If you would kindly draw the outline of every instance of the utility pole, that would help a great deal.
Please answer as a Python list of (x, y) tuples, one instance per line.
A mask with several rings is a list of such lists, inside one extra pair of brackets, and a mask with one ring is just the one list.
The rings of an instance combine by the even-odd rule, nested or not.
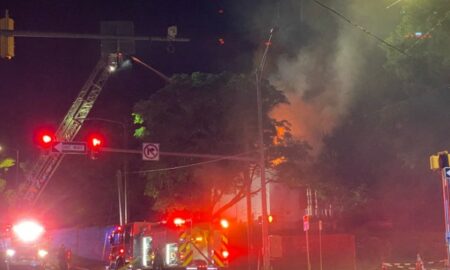
[(318, 222), (319, 226), (319, 254), (320, 266), (320, 270), (323, 270), (323, 265), (322, 248), (322, 236), (323, 224), (321, 219), (320, 218)]
[(262, 254), (263, 270), (270, 270), (270, 251), (269, 244), (268, 221), (267, 196), (266, 178), (265, 171), (265, 153), (263, 127), (262, 96), (260, 86), (262, 78), (264, 67), (266, 61), (267, 55), (271, 42), (273, 34), (273, 27), (270, 31), (269, 37), (266, 43), (266, 47), (263, 54), (260, 65), (256, 71), (256, 86), (257, 102), (258, 124), (258, 133), (259, 155), (260, 178), (261, 186), (261, 198), (262, 220), (261, 224), (262, 228)]
[[(123, 155), (122, 170), (123, 184), (123, 214), (124, 218), (120, 220), (125, 224), (128, 223), (128, 217), (129, 219), (128, 210), (128, 193), (127, 189), (128, 183), (128, 160), (126, 155)], [(127, 131), (126, 124), (123, 122), (105, 118), (95, 117), (88, 117), (86, 118), (76, 118), (75, 121), (79, 123), (89, 121), (96, 121), (114, 124), (121, 127), (122, 131), (122, 146), (125, 150), (128, 146)], [(121, 192), (122, 188), (119, 188), (119, 192)], [(122, 211), (122, 206), (120, 207), (121, 211)], [(121, 203), (121, 200), (118, 201)], [(117, 183), (120, 184), (122, 183)]]
[(307, 266), (307, 270), (311, 270), (310, 252), (309, 241), (309, 230), (310, 226), (309, 221), (309, 215), (307, 214), (303, 216), (303, 229), (305, 233), (306, 251)]
[(116, 175), (117, 179), (118, 196), (119, 214), (119, 222), (121, 227), (124, 223), (123, 224), (122, 206), (121, 193), (122, 195), (121, 189), (122, 183), (122, 174), (121, 170), (118, 170)]

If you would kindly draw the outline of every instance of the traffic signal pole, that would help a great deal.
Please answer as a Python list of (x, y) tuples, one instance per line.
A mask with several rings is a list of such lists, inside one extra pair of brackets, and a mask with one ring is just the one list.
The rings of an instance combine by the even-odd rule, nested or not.
[(446, 266), (448, 270), (450, 266), (450, 230), (449, 209), (449, 186), (448, 184), (449, 180), (449, 176), (447, 175), (447, 171), (450, 171), (450, 168), (446, 167), (444, 168), (443, 168), (441, 173), (442, 183), (443, 199), (444, 207), (445, 229), (446, 250), (447, 254), (447, 264)]
[(449, 161), (450, 157), (447, 151), (443, 151), (435, 155), (430, 156), (430, 170), (440, 170), (441, 174), (442, 188), (443, 199), (444, 209), (445, 237), (446, 249), (447, 256), (446, 267), (447, 270), (450, 269), (450, 225), (449, 200), (450, 196), (449, 196), (450, 166)]
[(104, 40), (117, 41), (140, 41), (163, 42), (187, 42), (191, 40), (187, 38), (176, 38), (177, 32), (176, 26), (172, 26), (168, 28), (167, 37), (142, 36), (126, 35), (96, 34), (75, 33), (53, 32), (23, 31), (18, 31), (14, 29), (14, 21), (10, 18), (7, 10), (6, 9), (4, 18), (0, 18), (0, 58), (11, 59), (14, 57), (14, 38), (18, 37), (37, 38), (52, 38), (75, 39), (84, 39), (99, 40), (106, 41)]

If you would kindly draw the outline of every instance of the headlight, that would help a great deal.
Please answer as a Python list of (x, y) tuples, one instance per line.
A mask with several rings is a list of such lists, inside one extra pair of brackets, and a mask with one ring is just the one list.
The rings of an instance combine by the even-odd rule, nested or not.
[(9, 257), (13, 257), (15, 254), (15, 250), (11, 249), (7, 249), (6, 251), (6, 255)]
[(43, 249), (39, 249), (38, 252), (38, 256), (41, 258), (43, 258), (47, 256), (48, 253), (49, 252)]
[(22, 222), (21, 222), (13, 226), (13, 232), (24, 242), (30, 242), (34, 241), (40, 237), (44, 232), (44, 228), (38, 223), (37, 223), (33, 221), (27, 220)]

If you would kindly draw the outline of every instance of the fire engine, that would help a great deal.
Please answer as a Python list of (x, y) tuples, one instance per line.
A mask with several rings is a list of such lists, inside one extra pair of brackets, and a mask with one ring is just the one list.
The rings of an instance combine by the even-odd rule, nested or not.
[(217, 222), (194, 222), (191, 220), (177, 217), (167, 221), (154, 223), (146, 222), (134, 222), (116, 227), (109, 237), (111, 248), (109, 259), (109, 270), (117, 270), (123, 267), (127, 267), (130, 269), (156, 269), (215, 270), (224, 269), (228, 267), (229, 252), (228, 245), (228, 232), (229, 223), (226, 219), (222, 219)]
[(1, 235), (2, 249), (4, 261), (7, 270), (18, 267), (31, 267), (39, 269), (46, 269), (48, 265), (48, 257), (49, 251), (48, 240), (43, 226), (37, 222), (32, 220), (22, 220), (14, 225), (6, 227)]

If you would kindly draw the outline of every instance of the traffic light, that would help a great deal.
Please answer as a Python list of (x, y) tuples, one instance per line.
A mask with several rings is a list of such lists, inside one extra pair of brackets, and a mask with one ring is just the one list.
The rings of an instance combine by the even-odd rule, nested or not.
[(98, 158), (98, 154), (103, 146), (104, 142), (103, 136), (99, 134), (91, 134), (88, 138), (87, 145), (89, 149), (90, 158), (94, 160)]
[[(1, 58), (12, 59), (14, 56), (14, 36), (0, 35), (0, 56)], [(14, 23), (13, 19), (9, 18), (8, 10), (6, 10), (5, 13), (5, 18), (1, 18), (0, 21), (0, 30), (14, 30)]]
[(55, 141), (55, 135), (52, 131), (48, 130), (40, 130), (37, 135), (37, 142), (40, 147), (44, 149), (50, 149), (54, 143)]
[(268, 215), (268, 222), (269, 224), (273, 223), (274, 219), (273, 215)]
[(450, 167), (449, 162), (450, 158), (448, 152), (446, 151), (442, 151), (444, 152), (440, 152), (436, 155), (431, 155), (430, 158), (430, 169), (433, 170), (441, 169), (446, 167)]

